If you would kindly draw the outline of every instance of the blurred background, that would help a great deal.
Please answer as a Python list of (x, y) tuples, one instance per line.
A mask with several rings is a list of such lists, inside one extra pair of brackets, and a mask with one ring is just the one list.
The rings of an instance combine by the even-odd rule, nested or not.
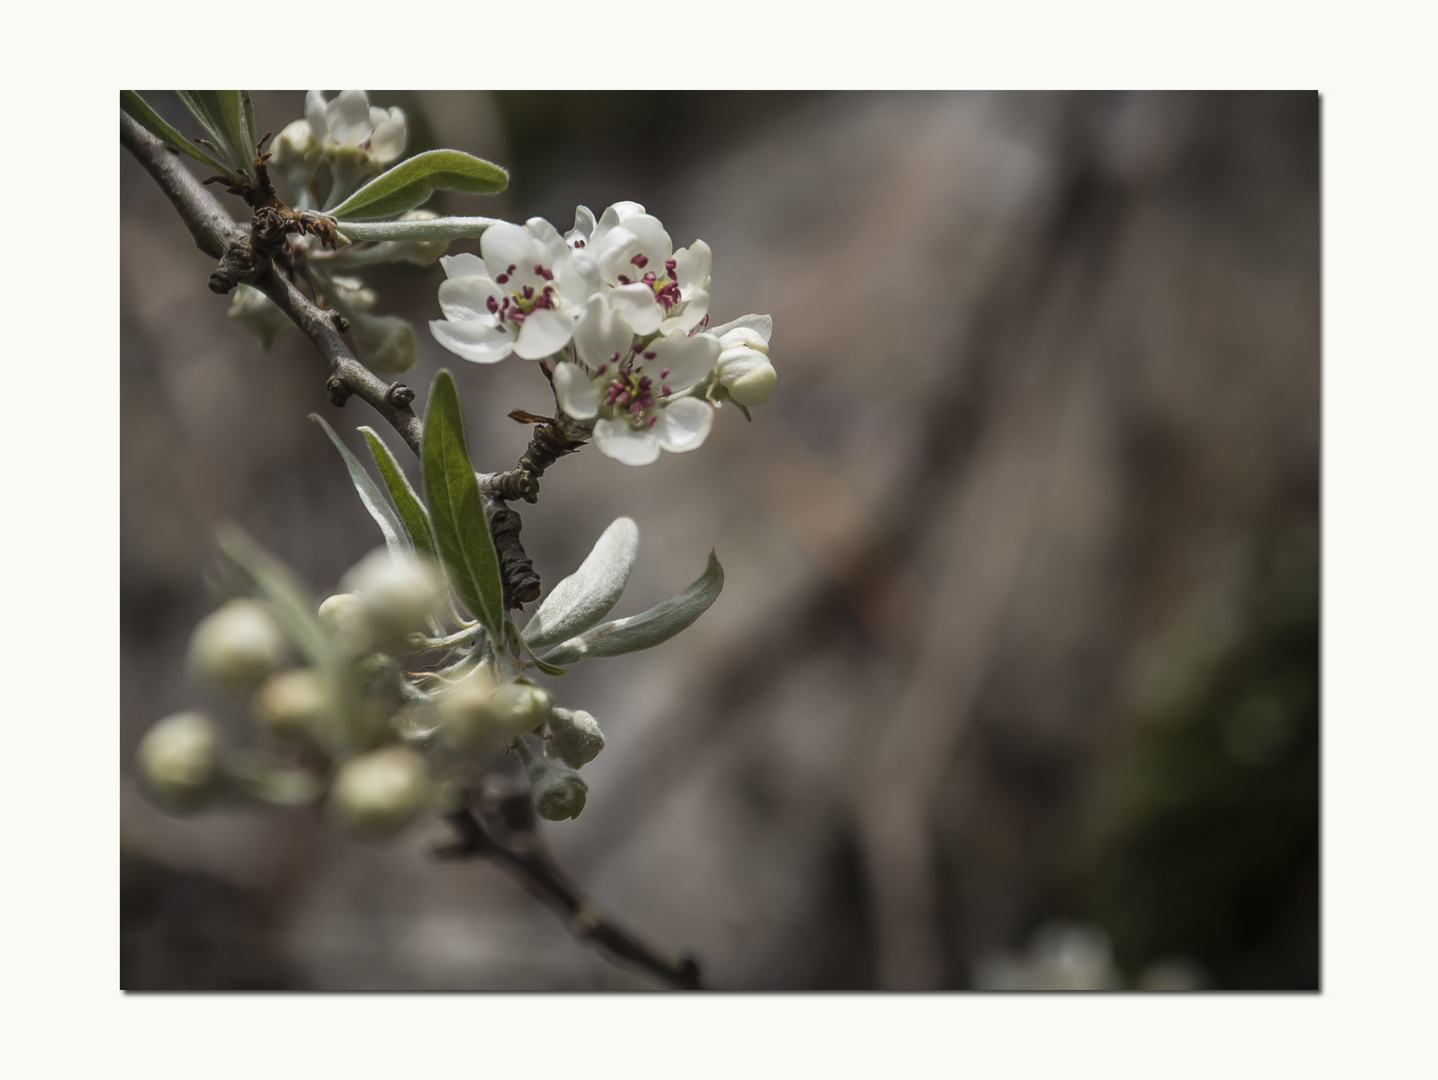
[[(724, 408), (705, 447), (635, 470), (587, 449), (550, 469), (537, 507), (522, 507), (525, 545), (547, 587), (572, 570), (616, 515), (640, 523), (640, 557), (616, 616), (639, 612), (696, 578), (712, 545), (727, 569), (724, 595), (694, 627), (658, 650), (579, 666), (549, 683), (559, 702), (597, 715), (609, 744), (584, 773), (591, 792), (582, 818), (546, 828), (558, 858), (606, 912), (666, 951), (692, 950), (718, 990), (1123, 989), (1318, 990), (1320, 977), (1319, 606), (1319, 100), (1316, 94), (594, 93), (370, 93), (372, 104), (406, 110), (412, 152), (447, 145), (505, 164), (512, 184), (501, 197), (440, 196), (431, 209), (571, 224), (575, 206), (636, 199), (664, 222), (677, 247), (702, 237), (714, 250), (713, 321), (770, 312), (778, 387), (752, 423)], [(134, 746), (155, 719), (198, 704), (249, 740), (246, 717), (187, 684), (182, 664), (190, 629), (211, 607), (203, 582), (217, 523), (236, 521), (325, 595), (380, 538), (310, 412), (321, 412), (359, 450), (358, 424), (384, 425), (359, 401), (330, 406), (322, 361), (293, 329), (265, 352), (206, 287), (210, 266), (148, 175), (121, 149), (121, 970), (127, 990), (638, 990), (650, 985), (573, 941), (560, 922), (493, 866), (438, 863), (429, 852), (448, 832), (437, 820), (382, 848), (346, 840), (305, 814), (219, 812), (181, 821), (149, 805), (131, 779)], [(544, 378), (522, 361), (476, 367), (443, 351), (428, 334), (441, 268), (367, 270), (380, 311), (416, 321), (420, 361), (403, 379), (422, 393), (441, 365), (456, 373), (477, 468), (512, 466), (529, 440), (508, 410), (553, 411)], [(260, 131), (302, 116), (303, 92), (255, 94)], [(171, 94), (146, 95), (182, 131), (196, 127)]]

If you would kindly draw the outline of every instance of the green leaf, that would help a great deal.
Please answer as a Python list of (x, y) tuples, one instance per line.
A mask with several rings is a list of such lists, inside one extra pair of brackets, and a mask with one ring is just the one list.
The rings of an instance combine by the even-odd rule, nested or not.
[(503, 643), (504, 612), (502, 582), (497, 554), (488, 527), (475, 474), (466, 448), (461, 410), (454, 381), (447, 369), (441, 369), (434, 378), (425, 415), (422, 461), (425, 495), (437, 547), (456, 592), (472, 613), (485, 627), (493, 643)]
[(250, 91), (240, 91), (241, 126), (245, 141), (245, 146), (252, 158), (258, 154), (258, 139), (254, 122), (253, 107)]
[(485, 194), (501, 192), (507, 186), (508, 174), (501, 167), (468, 154), (453, 150), (434, 150), (419, 154), (397, 165), (370, 182), (328, 212), (341, 220), (368, 221), (392, 217), (421, 205), (435, 189), (454, 189), (462, 192)]
[(170, 146), (224, 175), (238, 179), (233, 168), (201, 147), (187, 139), (176, 129), (169, 124), (146, 102), (135, 91), (121, 91), (121, 108), (144, 128), (160, 138)]
[(438, 562), (439, 558), (427, 512), (389, 449), (372, 428), (365, 426), (358, 429), (364, 436), (402, 522), (416, 550)]
[(346, 447), (328, 423), (317, 414), (311, 413), (309, 417), (321, 426), (331, 441), (339, 451), (355, 488), (366, 508), (381, 530), (388, 550), (393, 557), (408, 554), (413, 550), (408, 536), (402, 524), (378, 487), (360, 463)]
[(479, 237), (491, 225), (502, 223), (502, 219), (486, 217), (438, 217), (421, 221), (338, 221), (336, 228), (350, 241), (379, 241), (402, 240), (437, 241)]
[(543, 659), (550, 664), (570, 664), (584, 659), (614, 656), (653, 647), (671, 638), (690, 625), (712, 604), (723, 588), (723, 570), (712, 551), (705, 572), (682, 592), (639, 615), (608, 622), (567, 641), (547, 653)]
[[(253, 588), (269, 603), (280, 626), (309, 662), (327, 678), (352, 742), (359, 739), (361, 720), (358, 703), (350, 677), (349, 664), (318, 616), (315, 600), (303, 583), (286, 567), (263, 550), (235, 525), (223, 525), (218, 531), (218, 546)], [(327, 747), (332, 754), (343, 748)]]
[(196, 91), (176, 91), (180, 99), (205, 129), (231, 166), (242, 176), (250, 176), (253, 169), (254, 148), (247, 145), (241, 92), (236, 90), (218, 91), (214, 90)]
[(634, 521), (626, 516), (615, 520), (603, 533), (588, 556), (575, 572), (555, 585), (523, 630), (524, 643), (533, 648), (556, 644), (593, 627), (612, 609), (619, 599), (627, 582), (637, 554), (638, 530)]

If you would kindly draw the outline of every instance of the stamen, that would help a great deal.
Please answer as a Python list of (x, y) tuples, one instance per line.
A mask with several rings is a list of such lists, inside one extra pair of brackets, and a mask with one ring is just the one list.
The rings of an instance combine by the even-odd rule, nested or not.
[(623, 285), (627, 285), (632, 283), (630, 278), (625, 275), (621, 274), (617, 278), (618, 282)]
[(547, 269), (540, 264), (535, 264), (534, 268), (534, 272), (546, 281), (552, 281), (554, 276), (552, 272)]
[(647, 426), (651, 428), (657, 423), (658, 416), (657, 414), (649, 418)]
[(665, 265), (667, 276), (671, 279), (677, 281), (677, 261), (673, 258), (665, 260)]
[(509, 280), (509, 275), (505, 273), (498, 274), (495, 279), (496, 283), (502, 285), (506, 284)]
[(596, 375), (601, 377), (605, 372), (607, 370), (608, 364), (601, 364), (597, 370)]
[(647, 351), (643, 353), (643, 358), (648, 360), (652, 360), (656, 357), (656, 353), (651, 351)]
[(661, 379), (666, 378), (669, 373), (671, 369), (668, 367), (666, 367), (661, 370), (660, 375)]
[(492, 295), (486, 299), (486, 309), (492, 314), (499, 312), (499, 305), (496, 299)]
[(667, 384), (661, 384), (661, 394), (666, 397), (671, 396), (672, 392), (670, 388)]
[(643, 253), (637, 254), (630, 260), (632, 264), (641, 269), (647, 266), (649, 260)]
[(534, 294), (534, 288), (527, 285), (523, 287), (522, 292), (523, 298), (527, 300), (533, 298)]

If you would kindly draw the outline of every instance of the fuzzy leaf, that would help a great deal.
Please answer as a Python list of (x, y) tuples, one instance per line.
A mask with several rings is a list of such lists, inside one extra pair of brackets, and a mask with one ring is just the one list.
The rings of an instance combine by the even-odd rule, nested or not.
[(416, 550), (438, 562), (439, 560), (427, 512), (389, 449), (372, 428), (365, 426), (358, 429), (364, 436), (402, 522)]
[(439, 241), (479, 237), (491, 225), (501, 223), (502, 219), (483, 217), (438, 217), (427, 220), (415, 221), (338, 221), (336, 228), (351, 241), (379, 241), (402, 240)]
[(385, 172), (351, 195), (328, 212), (340, 220), (369, 221), (395, 216), (423, 204), (435, 189), (454, 189), (462, 192), (486, 194), (500, 192), (507, 186), (508, 174), (501, 167), (468, 154), (453, 150), (432, 150), (414, 156)]
[(238, 179), (234, 169), (201, 147), (187, 139), (176, 129), (167, 122), (135, 91), (121, 91), (121, 109), (150, 132), (160, 138), (170, 146), (222, 174)]
[(712, 551), (705, 572), (694, 582), (675, 596), (638, 615), (602, 624), (563, 643), (542, 658), (550, 664), (571, 664), (585, 659), (615, 656), (656, 646), (671, 638), (690, 625), (712, 604), (723, 588), (723, 570)]
[(340, 453), (353, 484), (362, 502), (382, 532), (387, 548), (392, 556), (399, 556), (411, 553), (413, 549), (409, 537), (402, 524), (378, 487), (360, 463), (346, 447), (328, 423), (317, 414), (311, 413), (308, 417), (319, 424)]
[(627, 582), (637, 554), (638, 530), (634, 521), (626, 516), (615, 520), (603, 533), (588, 556), (575, 572), (555, 585), (523, 631), (524, 642), (532, 648), (555, 644), (591, 628), (607, 614), (617, 602)]
[(505, 618), (499, 562), (489, 529), (476, 478), (465, 443), (461, 410), (454, 381), (447, 369), (440, 369), (433, 381), (425, 415), (422, 459), (425, 496), (438, 551), (456, 592), (496, 644), (504, 641), (503, 631)]

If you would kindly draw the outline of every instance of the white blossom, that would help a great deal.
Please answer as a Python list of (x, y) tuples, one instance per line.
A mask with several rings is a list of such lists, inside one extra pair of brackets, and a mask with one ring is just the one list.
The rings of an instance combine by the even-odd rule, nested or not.
[(771, 316), (750, 314), (710, 330), (718, 338), (721, 349), (717, 362), (718, 382), (735, 402), (746, 407), (763, 404), (768, 398), (776, 381), (776, 373), (769, 358), (769, 343), (772, 331)]
[(536, 217), (521, 226), (503, 222), (487, 228), (481, 238), (481, 256), (465, 253), (441, 258), (447, 279), (439, 288), (439, 303), (445, 319), (429, 322), (433, 335), (447, 350), (475, 363), (494, 363), (513, 353), (525, 360), (542, 360), (568, 345), (584, 301), (601, 287), (591, 258), (577, 257), (549, 221)]
[(335, 157), (348, 152), (356, 152), (383, 166), (395, 161), (403, 152), (407, 137), (407, 127), (404, 113), (397, 107), (386, 110), (370, 106), (366, 93), (360, 90), (346, 90), (327, 103), (320, 91), (310, 90), (306, 96), (305, 117), (312, 136), (324, 149), (328, 157)]

